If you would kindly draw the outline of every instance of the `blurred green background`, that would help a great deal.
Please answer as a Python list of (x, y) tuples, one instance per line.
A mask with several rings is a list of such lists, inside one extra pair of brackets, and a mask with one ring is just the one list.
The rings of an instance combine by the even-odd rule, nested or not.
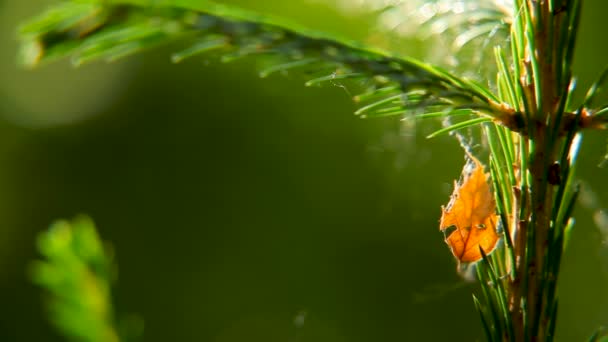
[[(355, 107), (345, 87), (306, 88), (298, 75), (258, 79), (254, 59), (223, 65), (212, 57), (176, 65), (169, 63), (170, 46), (112, 64), (97, 63), (74, 70), (66, 61), (27, 72), (16, 67), (16, 24), (46, 8), (52, 1), (37, 0), (0, 2), (0, 341), (61, 341), (46, 323), (39, 290), (28, 282), (27, 264), (36, 257), (34, 237), (54, 220), (85, 212), (94, 218), (104, 239), (112, 241), (119, 263), (119, 285), (115, 291), (117, 311), (139, 313), (145, 318), (145, 341), (216, 341), (347, 342), (444, 340), (469, 341), (482, 340), (481, 327), (470, 297), (476, 285), (465, 282), (455, 271), (455, 263), (437, 227), (441, 205), (448, 201), (453, 179), (458, 178), (464, 157), (455, 140), (447, 136), (428, 141), (423, 137), (439, 126), (438, 122), (405, 125), (397, 119), (361, 120), (351, 115)], [(597, 167), (607, 150), (605, 133), (586, 133), (580, 176), (598, 197), (577, 209), (577, 225), (563, 263), (560, 293), (559, 341), (581, 341), (601, 325), (608, 325), (608, 247), (592, 216), (608, 204), (608, 168)], [(248, 2), (230, 2), (291, 18), (304, 24), (356, 38), (366, 37), (368, 17), (343, 13), (335, 2), (278, 1)], [(581, 86), (588, 85), (608, 61), (604, 22), (608, 2), (597, 0), (585, 2), (576, 68)]]

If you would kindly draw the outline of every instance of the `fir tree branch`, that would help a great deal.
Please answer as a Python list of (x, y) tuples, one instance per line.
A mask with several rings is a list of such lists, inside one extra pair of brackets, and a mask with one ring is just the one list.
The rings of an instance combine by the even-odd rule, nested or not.
[(194, 42), (189, 48), (173, 55), (173, 61), (178, 62), (212, 50), (219, 52), (225, 62), (251, 55), (265, 55), (273, 64), (260, 74), (265, 77), (272, 73), (296, 69), (313, 77), (306, 85), (313, 85), (345, 79), (357, 79), (366, 90), (354, 98), (363, 105), (356, 113), (364, 117), (396, 115), (424, 112), (444, 112), (448, 115), (461, 109), (472, 109), (472, 113), (490, 118), (515, 131), (521, 130), (520, 114), (499, 103), (490, 91), (470, 80), (457, 77), (439, 67), (430, 65), (414, 59), (395, 55), (335, 36), (319, 33), (279, 19), (206, 1), (180, 0), (159, 2), (151, 8), (145, 0), (115, 0), (108, 2), (65, 2), (51, 9), (23, 26), (20, 31), (22, 46), (21, 60), (24, 65), (32, 66), (64, 56), (71, 56), (73, 63), (77, 65), (99, 59), (114, 60), (169, 41), (188, 38)]

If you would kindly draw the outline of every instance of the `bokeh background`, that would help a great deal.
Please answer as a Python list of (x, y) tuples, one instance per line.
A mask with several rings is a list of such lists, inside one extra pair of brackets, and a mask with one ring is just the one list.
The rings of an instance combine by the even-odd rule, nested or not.
[[(476, 286), (463, 280), (455, 271), (455, 264), (437, 227), (441, 205), (448, 201), (453, 180), (459, 176), (464, 157), (455, 139), (446, 136), (427, 141), (424, 136), (439, 126), (439, 122), (406, 124), (397, 119), (361, 120), (354, 116), (348, 88), (335, 83), (322, 88), (306, 88), (298, 74), (258, 79), (255, 59), (225, 65), (210, 57), (172, 66), (168, 59), (175, 46), (166, 47), (112, 64), (96, 63), (75, 70), (65, 61), (30, 71), (17, 68), (15, 32), (19, 22), (41, 11), (53, 1), (37, 0), (0, 2), (0, 341), (62, 341), (46, 324), (40, 291), (29, 283), (26, 270), (29, 262), (37, 257), (34, 237), (54, 220), (86, 212), (95, 219), (102, 236), (114, 246), (119, 264), (119, 282), (114, 294), (118, 312), (141, 314), (145, 320), (145, 341), (216, 341), (347, 342), (444, 340), (471, 341), (482, 340), (481, 327), (470, 297)], [(608, 325), (608, 248), (600, 225), (602, 208), (608, 205), (608, 169), (598, 166), (606, 153), (606, 133), (586, 133), (579, 176), (596, 197), (587, 192), (576, 213), (577, 224), (563, 262), (560, 295), (559, 341), (581, 341), (601, 325)], [(255, 2), (229, 2), (264, 12), (285, 16), (306, 25), (360, 39), (369, 35), (369, 17), (356, 9), (360, 2), (272, 0)], [(589, 85), (608, 60), (604, 23), (608, 1), (585, 1), (576, 67), (580, 85)]]

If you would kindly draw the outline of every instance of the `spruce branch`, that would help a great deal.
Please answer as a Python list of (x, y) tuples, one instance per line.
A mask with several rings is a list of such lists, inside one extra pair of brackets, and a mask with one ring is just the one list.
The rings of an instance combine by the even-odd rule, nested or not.
[(151, 7), (144, 6), (145, 1), (116, 1), (109, 2), (64, 2), (22, 26), (20, 33), (22, 43), (21, 62), (30, 67), (61, 57), (71, 56), (72, 62), (77, 65), (99, 59), (114, 60), (169, 41), (186, 40), (194, 42), (190, 47), (173, 55), (171, 60), (178, 62), (212, 51), (222, 56), (221, 60), (226, 62), (252, 55), (263, 55), (271, 64), (259, 74), (264, 77), (273, 73), (297, 70), (312, 77), (305, 85), (309, 86), (354, 78), (365, 90), (354, 98), (361, 106), (355, 113), (363, 117), (375, 117), (427, 112), (442, 112), (446, 115), (464, 109), (471, 109), (471, 114), (480, 115), (515, 130), (520, 129), (520, 114), (498, 102), (489, 90), (474, 81), (458, 77), (441, 68), (411, 58), (399, 56), (335, 36), (319, 33), (288, 22), (246, 11), (205, 1), (173, 1)]

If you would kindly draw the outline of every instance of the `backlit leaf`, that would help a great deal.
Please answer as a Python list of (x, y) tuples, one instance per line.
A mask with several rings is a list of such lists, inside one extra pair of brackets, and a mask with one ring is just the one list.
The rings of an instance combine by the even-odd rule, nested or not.
[(440, 223), (440, 230), (446, 234), (446, 241), (455, 257), (461, 262), (467, 263), (479, 261), (482, 257), (480, 247), (487, 254), (493, 251), (500, 237), (497, 231), (497, 224), (496, 205), (482, 164), (475, 158), (470, 155), (470, 161), (465, 165), (460, 184), (455, 183), (455, 188), (447, 208), (442, 208), (442, 215)]

